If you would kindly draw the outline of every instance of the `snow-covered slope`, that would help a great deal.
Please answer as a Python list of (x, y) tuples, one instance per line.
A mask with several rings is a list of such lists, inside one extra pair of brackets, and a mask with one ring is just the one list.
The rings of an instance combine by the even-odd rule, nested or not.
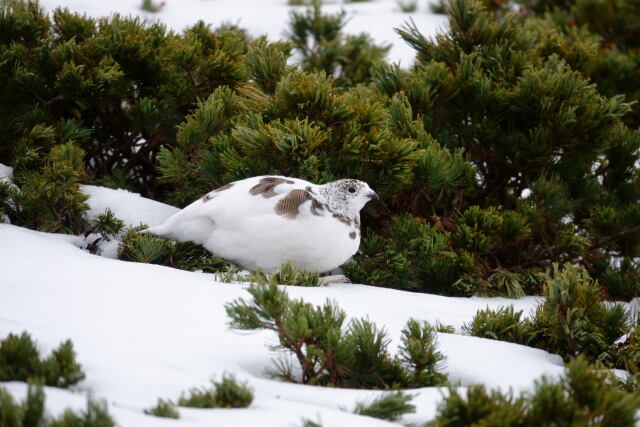
[[(248, 30), (249, 34), (257, 36), (266, 34), (270, 40), (282, 39), (288, 26), (290, 10), (304, 10), (288, 6), (287, 0), (165, 0), (163, 8), (157, 13), (144, 12), (140, 8), (143, 0), (112, 0), (107, 2), (96, 0), (41, 0), (40, 4), (48, 10), (61, 6), (66, 7), (73, 11), (83, 13), (93, 17), (101, 17), (116, 13), (124, 15), (134, 15), (153, 21), (159, 20), (175, 31), (181, 31), (199, 20), (203, 20), (215, 26), (225, 23), (236, 24)], [(338, 1), (326, 1), (323, 10), (328, 13), (334, 13), (342, 9), (346, 10), (349, 20), (345, 29), (345, 33), (354, 34), (367, 31), (376, 42), (393, 45), (387, 59), (391, 62), (400, 62), (404, 68), (410, 66), (415, 55), (414, 51), (394, 32), (394, 28), (401, 26), (410, 19), (414, 20), (420, 30), (426, 35), (432, 35), (446, 26), (446, 16), (431, 14), (426, 1), (420, 0), (418, 10), (413, 13), (402, 13), (394, 0), (371, 0), (373, 1), (351, 3)], [(162, 3), (158, 0), (156, 4)]]
[[(153, 405), (158, 397), (175, 399), (190, 387), (207, 385), (212, 377), (220, 378), (224, 372), (234, 373), (240, 380), (247, 380), (255, 390), (255, 402), (247, 409), (223, 410), (219, 409), (203, 410), (181, 408), (180, 425), (244, 426), (257, 424), (278, 426), (299, 425), (302, 417), (322, 420), (324, 426), (385, 425), (382, 421), (350, 414), (340, 408), (352, 409), (357, 401), (369, 399), (381, 392), (362, 390), (340, 390), (283, 383), (268, 378), (264, 373), (272, 356), (266, 346), (275, 342), (275, 336), (268, 332), (240, 333), (229, 330), (223, 304), (236, 298), (248, 296), (245, 285), (218, 283), (211, 275), (181, 271), (160, 266), (130, 263), (92, 255), (77, 248), (77, 238), (36, 232), (0, 223), (0, 337), (27, 330), (38, 341), (41, 351), (46, 354), (66, 338), (72, 339), (87, 376), (72, 392), (47, 388), (48, 406), (55, 415), (67, 407), (84, 407), (84, 394), (91, 392), (109, 402), (110, 410), (122, 426), (164, 425), (177, 422), (145, 415), (142, 410)], [(286, 287), (290, 295), (318, 304), (329, 298), (334, 300), (351, 316), (369, 318), (389, 331), (395, 348), (398, 344), (401, 329), (410, 317), (451, 324), (458, 330), (481, 308), (511, 304), (529, 314), (538, 301), (532, 297), (515, 300), (496, 298), (454, 298), (412, 293), (353, 284), (317, 288)], [(446, 357), (446, 372), (452, 381), (464, 385), (480, 383), (493, 387), (527, 389), (543, 374), (557, 375), (563, 371), (561, 359), (543, 351), (518, 345), (459, 335), (438, 334), (439, 347)], [(92, 208), (109, 206), (118, 215), (145, 210), (148, 218), (160, 218), (173, 212), (169, 206), (153, 203), (134, 194), (95, 188), (90, 188)], [(444, 390), (425, 388), (416, 390), (417, 413), (403, 418), (403, 422), (421, 423), (431, 418)], [(26, 393), (24, 383), (2, 384), (18, 397)]]

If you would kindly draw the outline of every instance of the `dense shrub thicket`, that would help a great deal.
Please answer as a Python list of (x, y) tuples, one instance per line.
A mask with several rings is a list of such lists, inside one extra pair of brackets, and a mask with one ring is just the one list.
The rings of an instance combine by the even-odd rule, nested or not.
[[(486, 1), (487, 9), (472, 0), (453, 0), (449, 5), (450, 30), (429, 40), (411, 22), (398, 31), (418, 56), (409, 70), (383, 62), (386, 47), (376, 45), (366, 36), (343, 36), (344, 14), (324, 15), (317, 0), (305, 11), (292, 12), (288, 41), (271, 43), (264, 38), (250, 39), (242, 30), (228, 26), (214, 30), (200, 22), (179, 35), (160, 26), (118, 16), (96, 20), (58, 8), (50, 17), (35, 2), (11, 0), (0, 5), (0, 162), (15, 166), (15, 185), (0, 182), (0, 212), (16, 224), (47, 231), (87, 232), (86, 205), (78, 184), (85, 182), (136, 189), (152, 197), (182, 206), (214, 187), (256, 174), (285, 174), (321, 183), (348, 176), (365, 180), (382, 195), (382, 202), (365, 208), (362, 253), (345, 271), (355, 280), (383, 286), (456, 295), (499, 294), (511, 296), (542, 292), (545, 270), (555, 262), (581, 264), (611, 298), (629, 299), (640, 294), (640, 203), (637, 164), (640, 148), (637, 113), (637, 46), (632, 18), (637, 11), (616, 0), (607, 0), (607, 13), (595, 16), (588, 1), (524, 3), (522, 15)], [(171, 248), (158, 245), (149, 255), (123, 250), (124, 258), (171, 264)], [(299, 65), (286, 63), (293, 52)]]
[[(9, 1), (0, 6), (0, 161), (15, 166), (15, 185), (0, 184), (0, 211), (14, 223), (41, 230), (80, 233), (87, 229), (85, 198), (78, 187), (82, 181), (131, 188), (181, 206), (216, 186), (257, 174), (285, 174), (321, 183), (348, 176), (365, 180), (382, 195), (382, 203), (366, 207), (362, 254), (345, 271), (356, 281), (413, 290), (462, 295), (499, 294), (513, 296), (542, 292), (544, 270), (556, 262), (580, 263), (610, 297), (628, 299), (640, 294), (637, 258), (640, 253), (640, 182), (635, 165), (640, 147), (631, 74), (619, 71), (625, 66), (633, 68), (634, 42), (631, 20), (604, 15), (599, 21), (588, 17), (586, 2), (526, 5), (527, 14), (518, 16), (491, 5), (487, 10), (471, 0), (453, 0), (449, 7), (450, 29), (430, 41), (411, 23), (398, 32), (416, 50), (417, 60), (411, 70), (384, 63), (385, 47), (373, 44), (366, 36), (342, 36), (345, 14), (325, 15), (316, 1), (306, 12), (292, 13), (289, 42), (269, 43), (265, 38), (251, 39), (235, 27), (213, 30), (200, 22), (180, 35), (122, 16), (96, 20), (58, 9), (49, 18), (35, 2)], [(168, 246), (151, 253), (161, 263), (171, 263)], [(122, 256), (149, 262), (147, 255), (128, 251)], [(291, 52), (296, 52), (300, 66), (286, 65)], [(611, 0), (612, 7), (625, 7)]]
[(193, 107), (198, 97), (205, 97), (215, 88), (221, 86), (235, 87), (247, 78), (243, 59), (248, 47), (248, 41), (240, 31), (221, 29), (213, 30), (199, 22), (180, 35), (173, 34), (160, 24), (144, 24), (137, 19), (118, 16), (96, 20), (58, 8), (50, 16), (34, 1), (9, 0), (0, 4), (0, 144), (0, 162), (15, 166), (17, 185), (28, 179), (22, 176), (25, 170), (35, 170), (45, 154), (58, 144), (72, 142), (85, 151), (85, 170), (101, 182), (116, 185), (131, 185), (150, 194), (155, 194), (155, 158), (160, 148), (175, 141), (176, 127)]

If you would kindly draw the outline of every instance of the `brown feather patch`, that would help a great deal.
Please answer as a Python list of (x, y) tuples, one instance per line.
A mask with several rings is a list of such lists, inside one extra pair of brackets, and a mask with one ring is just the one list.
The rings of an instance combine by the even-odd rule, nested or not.
[(356, 239), (357, 234), (355, 233), (357, 232), (351, 232), (350, 231), (349, 236), (352, 239)]
[(290, 184), (294, 184), (294, 181), (288, 180), (282, 178), (274, 177), (266, 177), (261, 179), (260, 179), (259, 183), (251, 188), (249, 192), (254, 196), (261, 194), (264, 198), (268, 198), (276, 196), (274, 189), (277, 185), (284, 183)]
[(299, 206), (310, 200), (315, 200), (306, 190), (298, 189), (290, 191), (285, 197), (278, 201), (275, 207), (275, 211), (278, 215), (282, 215), (289, 219), (295, 219), (299, 212)]
[(324, 211), (324, 209), (323, 205), (314, 198), (311, 198), (311, 207), (310, 209), (312, 214), (316, 216), (321, 216), (321, 214), (317, 211)]
[(232, 186), (233, 188), (233, 183), (228, 183), (212, 191), (216, 192), (220, 192), (231, 188)]
[(347, 225), (351, 225), (351, 220), (347, 217), (346, 216), (341, 214), (333, 213), (333, 218), (335, 218), (339, 221)]
[[(210, 193), (215, 193), (223, 191), (233, 187), (233, 183), (229, 183), (215, 189)], [(203, 203), (205, 203), (213, 199), (214, 197), (215, 196), (209, 193), (205, 195), (202, 198)]]

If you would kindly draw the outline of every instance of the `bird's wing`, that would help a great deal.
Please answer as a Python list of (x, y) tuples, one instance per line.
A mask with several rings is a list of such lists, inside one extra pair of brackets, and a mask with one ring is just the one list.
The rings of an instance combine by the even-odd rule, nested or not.
[[(177, 240), (189, 240), (201, 243), (216, 227), (233, 228), (241, 228), (244, 221), (254, 220), (263, 216), (268, 217), (279, 215), (284, 218), (292, 219), (296, 216), (295, 211), (302, 203), (309, 201), (310, 207), (312, 202), (310, 197), (304, 195), (317, 193), (317, 186), (304, 180), (277, 176), (258, 176), (234, 182), (214, 190), (189, 205), (179, 212), (169, 218), (162, 224), (150, 229), (151, 233)], [(307, 216), (307, 210), (301, 209), (300, 215)]]

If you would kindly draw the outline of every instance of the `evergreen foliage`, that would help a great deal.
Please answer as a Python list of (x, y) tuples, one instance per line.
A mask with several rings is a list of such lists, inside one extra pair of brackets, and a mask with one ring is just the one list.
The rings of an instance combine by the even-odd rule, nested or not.
[(523, 256), (515, 248), (524, 246), (532, 237), (525, 217), (514, 211), (498, 211), (494, 208), (481, 209), (477, 206), (471, 206), (461, 215), (460, 222), (456, 226), (441, 218), (431, 223), (407, 214), (393, 218), (381, 234), (369, 232), (364, 236), (361, 246), (362, 257), (353, 264), (348, 264), (343, 267), (346, 273), (355, 281), (375, 285), (442, 294), (467, 295), (475, 294), (484, 295), (500, 294), (515, 298), (523, 296), (526, 291), (536, 291), (540, 284), (541, 277), (537, 270), (511, 271), (500, 268), (490, 268), (491, 260), (500, 255), (505, 259)]
[(94, 19), (58, 7), (49, 17), (36, 1), (9, 0), (0, 4), (0, 156), (0, 162), (13, 165), (17, 172), (35, 171), (31, 162), (58, 144), (72, 142), (84, 150), (86, 157), (84, 167), (92, 177), (107, 177), (121, 175), (135, 188), (149, 194), (158, 192), (155, 183), (155, 159), (159, 149), (175, 142), (175, 127), (193, 107), (198, 97), (204, 97), (221, 85), (234, 87), (247, 79), (243, 58), (250, 43), (241, 32), (226, 28), (215, 31), (200, 21), (180, 35), (168, 32), (162, 24), (144, 24), (138, 19), (114, 15), (108, 18)]
[[(397, 31), (417, 53), (416, 63), (408, 70), (384, 62), (385, 46), (376, 46), (366, 35), (344, 36), (345, 13), (324, 14), (318, 0), (292, 13), (288, 41), (270, 43), (263, 37), (253, 40), (237, 27), (212, 29), (199, 22), (181, 34), (169, 33), (163, 26), (117, 16), (97, 20), (58, 9), (49, 17), (35, 1), (8, 0), (0, 6), (0, 162), (15, 166), (15, 186), (0, 182), (0, 215), (8, 215), (12, 223), (40, 230), (80, 234), (91, 228), (85, 219), (86, 203), (78, 184), (94, 180), (102, 185), (131, 188), (182, 207), (217, 185), (260, 174), (283, 174), (321, 183), (350, 176), (368, 182), (383, 198), (363, 211), (362, 255), (344, 269), (355, 281), (409, 290), (452, 295), (503, 295), (513, 297), (543, 292), (544, 271), (554, 263), (570, 263), (582, 266), (612, 300), (640, 296), (640, 181), (637, 165), (640, 149), (638, 107), (634, 103), (640, 93), (636, 6), (620, 0), (521, 1), (522, 14), (514, 14), (506, 2), (453, 0), (448, 4), (449, 30), (428, 40), (412, 22)], [(175, 246), (142, 236), (137, 244), (123, 245), (125, 259), (179, 266)], [(215, 271), (193, 246), (182, 248), (185, 268)], [(286, 65), (292, 52), (300, 64)], [(99, 233), (115, 233), (98, 224)]]
[(478, 311), (470, 323), (463, 325), (462, 330), (465, 334), (521, 344), (528, 344), (531, 339), (532, 327), (531, 323), (521, 319), (522, 311), (514, 311), (513, 306), (506, 306), (494, 311), (488, 308), (483, 310)]
[(289, 37), (297, 54), (301, 57), (300, 65), (303, 70), (308, 71), (323, 72), (335, 78), (335, 84), (339, 86), (350, 86), (370, 81), (372, 68), (382, 63), (390, 45), (376, 45), (367, 34), (351, 35), (344, 36), (341, 32), (347, 22), (346, 14), (344, 10), (334, 14), (325, 14), (321, 12), (322, 0), (310, 0), (310, 7), (303, 13), (295, 11), (290, 13), (290, 22)]
[(368, 403), (361, 402), (357, 403), (353, 413), (361, 415), (369, 416), (390, 421), (396, 421), (406, 414), (414, 413), (416, 409), (415, 405), (410, 403), (414, 396), (406, 394), (402, 392), (395, 392), (393, 393), (387, 393), (379, 397)]
[[(382, 67), (374, 80), (379, 89), (390, 96), (406, 93), (414, 115), (440, 144), (452, 149), (464, 149), (477, 174), (472, 193), (466, 193), (458, 205), (435, 209), (440, 221), (446, 221), (447, 231), (454, 228), (463, 250), (470, 252), (480, 273), (470, 281), (463, 275), (458, 285), (469, 285), (472, 292), (482, 291), (482, 280), (522, 286), (550, 258), (554, 261), (579, 261), (581, 255), (589, 255), (581, 260), (605, 285), (612, 257), (621, 255), (629, 260), (638, 226), (627, 211), (636, 208), (627, 201), (638, 199), (634, 186), (636, 171), (627, 160), (637, 141), (636, 133), (625, 127), (621, 120), (631, 108), (618, 97), (606, 98), (581, 74), (571, 69), (565, 60), (540, 48), (542, 36), (532, 31), (522, 31), (522, 20), (511, 14), (499, 20), (470, 0), (453, 0), (449, 10), (450, 30), (432, 40), (426, 39), (412, 23), (398, 32), (418, 52), (418, 63), (410, 73), (388, 66)], [(511, 210), (507, 225), (509, 240), (502, 242), (491, 233), (494, 220), (484, 223), (478, 214), (495, 208), (500, 207), (496, 214), (502, 216)], [(623, 213), (624, 221), (599, 214), (604, 207)], [(589, 219), (602, 217), (612, 233), (606, 233)], [(426, 200), (421, 210), (418, 198), (413, 213), (422, 213), (433, 204)], [(617, 296), (627, 297), (635, 291), (611, 288)], [(616, 186), (610, 186), (609, 173), (616, 174)], [(480, 211), (466, 213), (476, 203)], [(475, 253), (485, 258), (480, 263)], [(460, 215), (450, 211), (458, 207)], [(524, 189), (531, 192), (523, 198)], [(632, 261), (628, 270), (634, 270)]]
[(175, 404), (169, 400), (159, 399), (156, 405), (148, 409), (144, 409), (144, 413), (155, 416), (160, 417), (176, 419), (180, 419), (180, 414)]
[(445, 358), (443, 354), (437, 351), (436, 347), (437, 341), (435, 329), (429, 323), (425, 321), (421, 323), (414, 319), (410, 319), (401, 333), (400, 359), (407, 365), (411, 374), (411, 382), (413, 387), (424, 387), (436, 384), (442, 384), (446, 382), (446, 376), (437, 370), (441, 368), (440, 364)]
[(95, 401), (88, 398), (86, 410), (79, 412), (68, 409), (57, 419), (53, 420), (50, 425), (50, 427), (114, 427), (117, 425), (108, 412), (106, 401)]
[(250, 406), (253, 400), (253, 392), (247, 383), (238, 383), (233, 375), (225, 374), (221, 381), (213, 381), (213, 388), (206, 389), (204, 388), (192, 388), (187, 395), (182, 394), (178, 402), (179, 406), (198, 408), (244, 408)]
[(30, 377), (38, 375), (42, 370), (41, 365), (42, 365), (39, 353), (35, 346), (35, 344), (28, 333), (24, 332), (20, 335), (10, 334), (0, 342), (0, 377), (0, 381), (9, 381), (14, 380), (21, 381), (25, 381)]
[(266, 273), (262, 270), (256, 269), (248, 271), (243, 271), (236, 268), (229, 267), (224, 271), (218, 271), (215, 275), (215, 280), (224, 283), (248, 283), (267, 284), (291, 286), (312, 287), (323, 286), (319, 273), (300, 270), (292, 266), (290, 262), (282, 264), (279, 270), (273, 273)]
[(46, 426), (46, 420), (44, 404), (45, 400), (45, 395), (41, 385), (29, 384), (26, 399), (20, 403), (15, 402), (11, 394), (2, 387), (0, 387), (0, 425), (8, 427), (17, 427)]
[(212, 273), (226, 271), (230, 265), (225, 261), (212, 255), (201, 246), (191, 242), (175, 242), (145, 233), (141, 233), (146, 227), (142, 226), (129, 229), (123, 236), (118, 248), (118, 259), (129, 261), (164, 265), (190, 271), (202, 271)]
[(100, 234), (103, 239), (108, 240), (116, 237), (121, 234), (124, 229), (124, 221), (118, 219), (112, 211), (108, 208), (94, 220), (92, 224), (92, 232)]
[(14, 184), (0, 181), (0, 213), (8, 215), (12, 223), (41, 231), (73, 233), (78, 234), (85, 230), (87, 223), (85, 212), (88, 208), (85, 202), (87, 198), (80, 190), (79, 184), (85, 176), (83, 159), (84, 151), (70, 142), (54, 146), (42, 160), (36, 152), (27, 153), (24, 160), (34, 164), (34, 168), (17, 168)]
[(80, 365), (76, 360), (76, 355), (71, 340), (64, 341), (47, 359), (42, 359), (31, 337), (26, 331), (19, 335), (10, 334), (0, 342), (0, 381), (26, 381), (30, 380), (41, 381), (44, 385), (67, 388), (83, 380), (85, 376)]
[(557, 382), (544, 377), (536, 383), (534, 391), (516, 397), (511, 393), (504, 394), (498, 390), (487, 391), (483, 385), (469, 386), (464, 397), (455, 389), (450, 389), (449, 394), (438, 406), (436, 418), (427, 425), (434, 426), (454, 426), (467, 425), (510, 426), (571, 425), (597, 425), (630, 426), (638, 422), (637, 409), (640, 402), (637, 394), (626, 392), (615, 387), (615, 382), (611, 375), (590, 365), (583, 359), (578, 358), (569, 364), (566, 374)]
[(533, 344), (551, 352), (561, 354), (566, 359), (581, 354), (590, 359), (612, 364), (615, 341), (629, 331), (627, 312), (618, 303), (610, 307), (603, 304), (600, 287), (588, 275), (584, 269), (568, 266), (561, 270), (555, 265), (550, 274), (544, 290), (545, 301), (538, 306), (533, 321)]
[(446, 377), (437, 371), (438, 363), (444, 358), (435, 348), (435, 333), (430, 325), (410, 319), (403, 333), (403, 347), (399, 356), (393, 357), (388, 352), (389, 339), (385, 330), (365, 319), (355, 319), (345, 325), (346, 314), (329, 300), (322, 306), (315, 307), (300, 300), (291, 300), (285, 291), (272, 284), (258, 285), (253, 283), (248, 290), (253, 299), (248, 302), (241, 298), (225, 305), (231, 328), (246, 330), (266, 329), (276, 332), (279, 342), (271, 349), (286, 351), (296, 359), (301, 373), (299, 378), (288, 359), (282, 358), (275, 361), (275, 375), (287, 381), (342, 387), (371, 388), (392, 388), (439, 385), (446, 383)]
[(4, 388), (0, 387), (0, 424), (4, 427), (115, 427), (115, 422), (108, 412), (106, 403), (87, 399), (87, 410), (78, 412), (68, 409), (58, 418), (52, 418), (45, 413), (45, 394), (41, 384), (29, 384), (26, 399), (20, 403), (15, 402), (12, 396)]
[(182, 393), (178, 401), (178, 405), (183, 407), (200, 408), (214, 408), (215, 402), (215, 395), (212, 389), (208, 389), (193, 388), (189, 390), (188, 394)]
[(267, 274), (260, 270), (251, 270), (247, 278), (242, 278), (243, 281), (260, 284), (287, 285), (309, 287), (316, 287), (321, 285), (319, 273), (315, 272), (308, 272), (299, 270), (292, 266), (291, 263), (283, 263), (278, 271), (272, 274)]
[(256, 87), (246, 86), (237, 94), (226, 88), (215, 90), (179, 128), (177, 146), (173, 150), (165, 149), (160, 154), (160, 169), (164, 180), (176, 187), (176, 202), (184, 205), (215, 186), (252, 176), (265, 174), (288, 175), (322, 183), (348, 176), (364, 180), (379, 192), (388, 191), (409, 182), (411, 165), (415, 162), (415, 143), (394, 134), (389, 113), (381, 103), (371, 100), (367, 89), (344, 93), (333, 86), (333, 80), (322, 73), (314, 74), (298, 71), (293, 71), (284, 75), (277, 85), (273, 96)]
[(402, 12), (408, 13), (415, 12), (418, 8), (418, 1), (416, 0), (396, 0), (396, 3), (399, 8)]
[(319, 421), (314, 421), (310, 419), (304, 418), (300, 421), (302, 421), (302, 427), (322, 427), (322, 423)]
[[(555, 265), (547, 271), (543, 294), (544, 300), (537, 308), (530, 319), (521, 319), (522, 311), (515, 312), (512, 305), (495, 310), (487, 309), (478, 311), (470, 323), (463, 325), (463, 332), (470, 335), (512, 342), (537, 347), (560, 355), (567, 361), (576, 356), (580, 355), (591, 362), (598, 362), (605, 365), (629, 369), (635, 373), (638, 360), (638, 345), (635, 328), (631, 327), (628, 314), (620, 304), (605, 304), (601, 289), (583, 268), (567, 265), (562, 267)], [(619, 340), (626, 336), (625, 344), (619, 344)]]
[[(520, 30), (525, 23), (513, 15), (497, 18), (471, 0), (457, 0), (451, 3), (449, 32), (428, 41), (412, 23), (398, 32), (418, 52), (418, 63), (410, 71), (383, 64), (374, 67), (373, 85), (335, 89), (344, 84), (325, 75), (288, 69), (271, 52), (262, 57), (279, 78), (266, 84), (247, 84), (240, 90), (217, 89), (181, 126), (176, 147), (162, 151), (160, 161), (163, 179), (174, 183), (177, 203), (186, 203), (216, 185), (258, 174), (294, 175), (320, 183), (349, 175), (366, 181), (382, 194), (384, 206), (370, 206), (364, 211), (369, 230), (362, 243), (363, 255), (345, 269), (354, 280), (389, 287), (458, 295), (504, 295), (515, 297), (542, 291), (542, 271), (553, 262), (581, 262), (614, 297), (629, 298), (638, 293), (636, 255), (638, 227), (635, 161), (639, 139), (622, 121), (631, 107), (618, 96), (604, 97), (586, 77), (574, 69), (590, 51), (586, 44), (582, 52), (544, 48), (545, 34)], [(294, 12), (292, 39), (295, 46), (313, 46), (312, 40), (337, 38), (342, 17), (322, 15), (317, 3), (304, 13)], [(317, 51), (310, 48), (305, 58), (311, 58)], [(611, 261), (622, 257), (619, 268)]]
[(65, 340), (58, 348), (53, 351), (49, 357), (43, 360), (42, 367), (44, 375), (44, 382), (46, 385), (64, 388), (67, 388), (83, 380), (86, 376), (82, 371), (81, 365), (76, 361), (76, 355), (71, 340)]
[(220, 382), (214, 380), (215, 396), (215, 401), (216, 407), (225, 408), (242, 408), (250, 406), (253, 400), (253, 392), (246, 382), (242, 383), (238, 383), (233, 375), (225, 374)]

